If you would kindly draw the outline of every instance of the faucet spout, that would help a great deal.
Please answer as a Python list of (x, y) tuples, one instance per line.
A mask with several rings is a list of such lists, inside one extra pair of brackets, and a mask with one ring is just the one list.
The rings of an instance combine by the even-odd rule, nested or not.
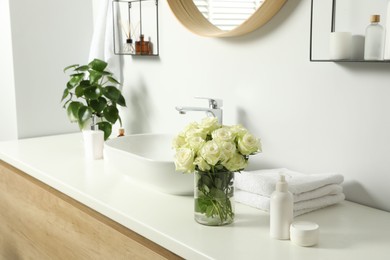
[(223, 125), (222, 124), (222, 109), (218, 108), (207, 108), (197, 107), (193, 107), (177, 106), (176, 109), (180, 114), (185, 114), (188, 112), (192, 111), (196, 111), (205, 112), (207, 116), (214, 117), (216, 117), (218, 120), (219, 124)]
[(203, 111), (205, 112), (209, 110), (208, 108), (194, 107), (177, 106), (176, 109), (180, 113), (181, 113), (185, 114), (186, 112), (193, 111)]

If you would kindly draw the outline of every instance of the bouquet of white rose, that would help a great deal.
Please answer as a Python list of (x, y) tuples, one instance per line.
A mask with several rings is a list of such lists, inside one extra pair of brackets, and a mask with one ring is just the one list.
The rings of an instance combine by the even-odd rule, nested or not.
[(175, 160), (176, 170), (188, 173), (196, 172), (195, 207), (196, 220), (203, 224), (220, 225), (230, 223), (234, 220), (234, 214), (232, 204), (232, 199), (234, 192), (233, 182), (234, 172), (242, 170), (247, 166), (249, 156), (261, 151), (260, 140), (252, 135), (249, 131), (240, 125), (228, 126), (224, 126), (219, 124), (216, 118), (207, 117), (199, 123), (192, 123), (185, 128), (173, 141), (173, 146), (176, 151)]

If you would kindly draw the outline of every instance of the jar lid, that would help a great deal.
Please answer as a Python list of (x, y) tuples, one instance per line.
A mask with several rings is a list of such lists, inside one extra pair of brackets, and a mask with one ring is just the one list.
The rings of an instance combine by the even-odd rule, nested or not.
[(380, 21), (380, 15), (371, 15), (370, 21), (372, 22), (370, 23), (379, 23)]
[(295, 221), (297, 222), (293, 222), (290, 226), (290, 238), (293, 243), (298, 245), (301, 246), (312, 246), (317, 244), (319, 239), (319, 225), (313, 222), (303, 221)]

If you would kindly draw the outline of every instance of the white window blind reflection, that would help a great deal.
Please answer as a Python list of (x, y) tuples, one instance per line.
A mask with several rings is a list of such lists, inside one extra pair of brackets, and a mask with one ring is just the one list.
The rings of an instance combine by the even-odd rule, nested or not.
[(249, 18), (261, 4), (262, 4), (263, 0), (193, 0), (195, 4), (199, 10), (209, 21), (222, 30), (228, 31), (233, 29), (242, 23)]

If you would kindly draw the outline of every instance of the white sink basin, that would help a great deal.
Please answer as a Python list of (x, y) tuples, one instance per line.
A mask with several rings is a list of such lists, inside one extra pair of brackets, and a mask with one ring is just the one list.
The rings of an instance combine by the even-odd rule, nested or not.
[(177, 195), (189, 195), (193, 193), (193, 174), (185, 174), (175, 171), (175, 166), (173, 160), (174, 152), (171, 148), (171, 145), (173, 136), (168, 134), (136, 134), (113, 139), (105, 141), (104, 158), (109, 167), (114, 167), (124, 174), (126, 174), (134, 180), (161, 192)]

